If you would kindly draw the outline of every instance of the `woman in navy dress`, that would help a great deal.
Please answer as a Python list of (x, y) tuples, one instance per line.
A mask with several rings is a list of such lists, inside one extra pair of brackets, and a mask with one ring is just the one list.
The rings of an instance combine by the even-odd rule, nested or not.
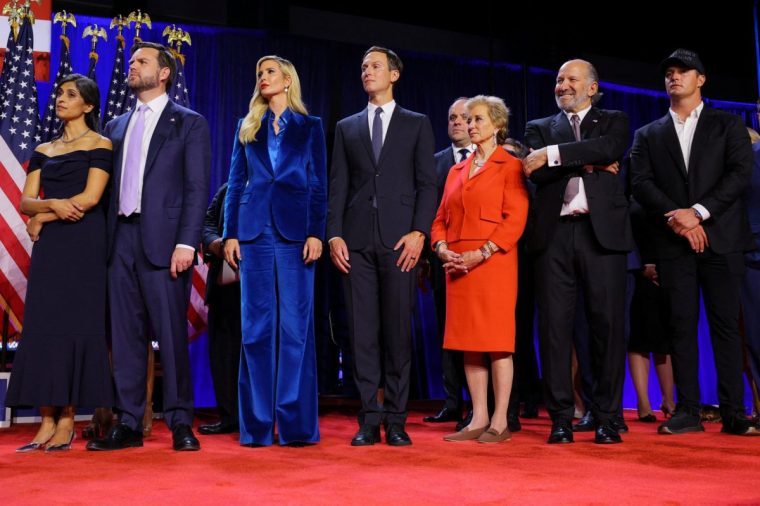
[(225, 205), (225, 259), (241, 272), (242, 343), (239, 386), (240, 442), (244, 445), (272, 445), (275, 422), (281, 445), (319, 442), (316, 366), (313, 313), (314, 262), (321, 256), (326, 217), (326, 151), (321, 119), (308, 115), (301, 99), (299, 78), (292, 63), (278, 56), (265, 56), (257, 62), (257, 80), (247, 116), (239, 123), (232, 159)]
[(14, 359), (7, 400), (8, 406), (33, 406), (39, 408), (43, 421), (32, 442), (16, 450), (23, 453), (45, 448), (46, 453), (69, 450), (74, 437), (74, 415), (77, 406), (111, 406), (114, 402), (105, 335), (106, 261), (105, 214), (100, 202), (110, 176), (112, 160), (111, 141), (98, 134), (100, 98), (96, 82), (78, 74), (63, 77), (56, 90), (56, 115), (63, 123), (60, 137), (37, 147), (30, 162), (20, 205), (21, 212), (31, 217), (26, 230), (34, 243), (28, 281), (22, 337)]

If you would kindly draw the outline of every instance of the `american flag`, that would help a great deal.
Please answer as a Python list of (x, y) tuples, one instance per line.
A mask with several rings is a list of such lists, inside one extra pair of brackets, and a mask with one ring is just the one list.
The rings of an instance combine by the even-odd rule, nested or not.
[(57, 134), (60, 129), (61, 123), (57, 117), (55, 112), (56, 90), (62, 78), (72, 72), (72, 68), (69, 47), (69, 38), (65, 35), (61, 35), (60, 60), (59, 66), (55, 78), (54, 85), (48, 98), (48, 102), (41, 119), (40, 135), (43, 142), (48, 142)]
[(26, 218), (19, 213), (18, 208), (26, 175), (26, 168), (35, 147), (41, 141), (38, 132), (38, 109), (36, 85), (34, 77), (33, 46), (33, 34), (31, 22), (24, 19), (13, 49), (7, 53), (3, 76), (6, 87), (2, 91), (0, 107), (0, 303), (9, 313), (11, 323), (17, 331), (21, 330), (28, 273), (32, 244), (26, 232)]
[(188, 89), (187, 91), (184, 67), (184, 56), (180, 54), (175, 53), (176, 59), (176, 75), (168, 94), (171, 99), (176, 103), (185, 107), (190, 107)]
[[(198, 261), (195, 266), (192, 278), (192, 286), (190, 304), (188, 308), (188, 335), (190, 340), (192, 340), (201, 334), (207, 327), (207, 309), (204, 299), (206, 287), (206, 280), (208, 269), (207, 265), (203, 263), (203, 255), (198, 251)], [(176, 73), (171, 88), (168, 92), (169, 98), (176, 103), (185, 107), (189, 107), (189, 99), (184, 72), (183, 57), (174, 51), (177, 66)]]
[(116, 52), (115, 52), (113, 68), (106, 101), (105, 113), (103, 115), (102, 124), (103, 128), (110, 120), (115, 118), (128, 110), (127, 107), (131, 93), (127, 86), (127, 76), (125, 72), (125, 39), (120, 33), (117, 37)]

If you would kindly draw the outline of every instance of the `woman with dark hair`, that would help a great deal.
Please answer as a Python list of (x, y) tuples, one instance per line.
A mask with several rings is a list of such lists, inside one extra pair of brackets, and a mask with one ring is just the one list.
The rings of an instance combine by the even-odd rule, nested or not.
[(22, 338), (15, 356), (7, 398), (7, 406), (38, 406), (43, 421), (31, 443), (18, 448), (16, 452), (27, 452), (45, 448), (46, 453), (69, 450), (74, 437), (75, 406), (110, 406), (114, 403), (105, 336), (106, 259), (105, 214), (100, 202), (110, 176), (112, 155), (111, 141), (98, 134), (100, 96), (96, 82), (79, 74), (72, 74), (64, 77), (56, 89), (56, 115), (63, 122), (59, 137), (37, 147), (30, 161), (20, 206), (20, 211), (30, 217), (26, 230), (34, 243), (28, 280)]
[(292, 63), (278, 56), (265, 56), (257, 62), (257, 79), (248, 114), (240, 121), (233, 150), (225, 208), (224, 253), (226, 261), (241, 273), (242, 342), (239, 389), (240, 441), (243, 445), (263, 446), (273, 444), (275, 423), (279, 433), (279, 444), (311, 444), (319, 441), (316, 366), (313, 308), (315, 261), (321, 256), (326, 217), (326, 149), (321, 120), (308, 114), (302, 100), (298, 75)]

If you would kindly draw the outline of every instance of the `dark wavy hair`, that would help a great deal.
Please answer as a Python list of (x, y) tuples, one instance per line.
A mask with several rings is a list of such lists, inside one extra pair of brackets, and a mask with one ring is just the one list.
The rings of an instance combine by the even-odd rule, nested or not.
[[(77, 89), (85, 104), (93, 106), (92, 110), (85, 114), (85, 122), (88, 127), (95, 132), (99, 132), (100, 102), (100, 98), (99, 89), (97, 83), (91, 79), (78, 73), (65, 75), (57, 85), (55, 91), (55, 97), (59, 95), (61, 87), (64, 83), (74, 82)], [(63, 131), (61, 128), (61, 135)]]

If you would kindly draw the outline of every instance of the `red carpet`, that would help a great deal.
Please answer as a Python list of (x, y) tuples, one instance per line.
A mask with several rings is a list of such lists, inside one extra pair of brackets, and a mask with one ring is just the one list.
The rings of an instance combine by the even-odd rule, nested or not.
[(321, 417), (322, 443), (306, 448), (243, 448), (230, 436), (201, 436), (202, 452), (173, 453), (170, 434), (162, 422), (155, 423), (154, 435), (146, 440), (144, 448), (108, 453), (86, 453), (83, 440), (76, 439), (74, 449), (65, 455), (15, 454), (13, 450), (32, 439), (37, 427), (22, 425), (0, 430), (0, 505), (71, 504), (208, 504), (215, 506), (249, 504), (483, 504), (760, 504), (760, 438), (744, 438), (719, 434), (720, 425), (706, 424), (707, 433), (676, 436), (657, 436), (656, 425), (627, 420), (631, 429), (621, 445), (602, 446), (593, 444), (593, 433), (577, 434), (574, 445), (550, 446), (545, 443), (549, 428), (548, 419), (523, 420), (523, 431), (515, 434), (511, 442), (495, 445), (444, 442), (440, 438), (451, 429), (450, 423), (440, 426), (421, 423), (423, 413), (415, 412), (409, 416), (408, 430), (415, 445), (396, 449), (383, 444), (368, 448), (353, 448), (347, 445), (357, 426), (348, 412), (332, 411)]

